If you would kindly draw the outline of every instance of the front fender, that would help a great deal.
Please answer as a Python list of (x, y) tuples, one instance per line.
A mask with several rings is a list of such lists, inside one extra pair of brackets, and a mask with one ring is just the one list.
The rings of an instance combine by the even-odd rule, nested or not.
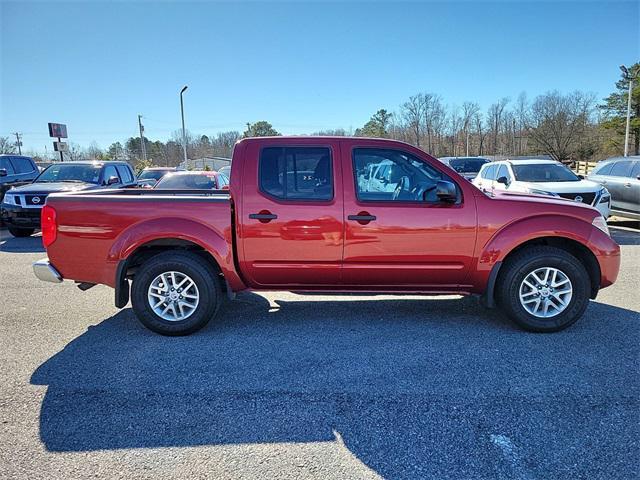
[[(550, 237), (559, 237), (576, 241), (588, 248), (592, 253), (597, 254), (590, 245), (590, 238), (593, 228), (591, 224), (579, 218), (569, 216), (544, 214), (539, 216), (528, 217), (506, 225), (495, 231), (479, 249), (471, 282), (476, 293), (484, 292), (488, 284), (491, 271), (498, 262), (502, 262), (510, 252), (522, 244), (537, 238)], [(482, 233), (482, 229), (479, 230), (479, 238)]]
[(222, 272), (234, 291), (245, 288), (236, 271), (233, 259), (231, 227), (225, 228), (224, 231), (219, 231), (207, 225), (191, 220), (175, 217), (167, 217), (159, 219), (153, 219), (132, 225), (121, 232), (111, 247), (106, 261), (116, 264), (129, 258), (132, 253), (142, 246), (150, 242), (166, 239), (177, 239), (191, 242), (201, 247), (211, 255), (219, 266)]

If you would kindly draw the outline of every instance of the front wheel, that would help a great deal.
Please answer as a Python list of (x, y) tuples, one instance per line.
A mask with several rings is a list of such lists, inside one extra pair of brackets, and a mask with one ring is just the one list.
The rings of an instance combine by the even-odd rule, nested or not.
[(154, 256), (141, 266), (134, 277), (131, 296), (133, 309), (141, 323), (151, 330), (161, 334), (174, 336), (190, 334), (204, 327), (215, 314), (218, 308), (221, 295), (216, 272), (211, 268), (196, 254), (189, 252), (175, 252), (169, 251)]
[(555, 247), (535, 246), (518, 252), (513, 258), (507, 260), (499, 277), (497, 285), (497, 299), (500, 306), (515, 323), (527, 330), (537, 332), (553, 332), (562, 330), (572, 325), (582, 316), (588, 305), (590, 296), (590, 285), (589, 276), (583, 264), (575, 257), (564, 250)]
[(31, 228), (25, 228), (9, 227), (8, 229), (11, 235), (18, 238), (27, 237), (31, 236), (35, 231), (35, 229)]

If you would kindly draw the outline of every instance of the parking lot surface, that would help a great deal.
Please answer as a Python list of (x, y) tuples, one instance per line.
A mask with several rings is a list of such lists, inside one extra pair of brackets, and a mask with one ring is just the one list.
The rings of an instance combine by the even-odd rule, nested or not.
[(13, 239), (2, 229), (0, 244), (0, 479), (68, 478), (341, 478), (584, 478), (595, 479), (636, 478), (640, 467), (640, 233), (623, 222), (612, 230), (622, 247), (622, 268), (617, 284), (601, 292), (578, 323), (564, 332), (544, 335), (521, 332), (496, 311), (482, 310), (474, 299), (385, 296), (303, 296), (290, 293), (242, 294), (203, 330), (189, 337), (165, 338), (141, 327), (128, 307), (119, 312), (113, 305), (113, 290), (100, 286), (83, 293), (68, 281), (61, 285), (39, 283), (31, 273), (31, 262), (45, 256), (39, 238)]

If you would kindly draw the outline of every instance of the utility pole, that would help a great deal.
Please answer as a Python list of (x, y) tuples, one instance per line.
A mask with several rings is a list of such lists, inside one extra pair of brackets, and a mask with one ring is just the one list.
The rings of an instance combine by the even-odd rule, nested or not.
[(141, 148), (141, 152), (143, 161), (146, 161), (146, 149), (145, 145), (143, 131), (144, 133), (144, 127), (141, 122), (142, 115), (138, 115), (139, 130), (140, 134)]
[(16, 137), (16, 146), (18, 147), (19, 155), (21, 155), (21, 148), (22, 144), (21, 139), (21, 133), (17, 132), (13, 132)]
[(187, 163), (187, 155), (186, 134), (184, 116), (183, 93), (187, 90), (188, 86), (186, 85), (180, 90), (180, 105), (181, 109), (182, 129), (183, 156), (184, 163), (186, 169)]

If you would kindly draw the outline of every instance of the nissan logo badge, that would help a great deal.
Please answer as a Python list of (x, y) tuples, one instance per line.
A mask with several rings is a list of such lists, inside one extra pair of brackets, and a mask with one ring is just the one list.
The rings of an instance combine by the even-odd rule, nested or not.
[(41, 197), (33, 197), (32, 199), (32, 203), (37, 204), (39, 204), (41, 199), (39, 198)]
[(583, 197), (579, 196), (576, 196), (574, 199), (575, 202), (581, 202), (583, 201)]

